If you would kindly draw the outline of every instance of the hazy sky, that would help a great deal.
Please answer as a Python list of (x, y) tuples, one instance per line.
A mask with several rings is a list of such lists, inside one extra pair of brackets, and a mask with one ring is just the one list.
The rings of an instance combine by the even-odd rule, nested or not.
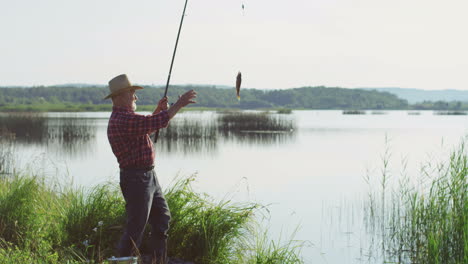
[[(243, 87), (258, 88), (287, 88), (319, 85), (349, 87), (395, 87), (433, 89), (468, 89), (468, 0), (462, 0), (254, 0), (189, 0), (171, 81), (172, 84), (207, 84), (234, 85), (237, 71), (243, 72)], [(143, 84), (165, 84), (183, 6), (185, 0), (0, 0), (0, 85), (47, 85), (65, 83), (91, 83), (106, 84), (113, 76), (127, 72), (132, 82)], [(245, 13), (242, 12), (241, 4), (245, 4)]]

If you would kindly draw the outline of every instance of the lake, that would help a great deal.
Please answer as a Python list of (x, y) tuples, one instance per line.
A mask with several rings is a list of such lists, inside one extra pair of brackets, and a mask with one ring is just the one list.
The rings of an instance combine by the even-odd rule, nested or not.
[[(186, 112), (178, 114), (167, 129), (163, 130), (156, 145), (156, 171), (163, 187), (169, 185), (174, 178), (197, 174), (195, 189), (207, 193), (215, 199), (227, 199), (239, 202), (257, 202), (268, 206), (269, 214), (264, 214), (265, 225), (273, 239), (289, 239), (294, 230), (299, 227), (294, 239), (310, 241), (302, 252), (307, 263), (375, 263), (379, 257), (368, 252), (372, 243), (365, 231), (363, 220), (363, 209), (369, 190), (379, 190), (384, 160), (388, 160), (389, 185), (395, 185), (401, 175), (407, 175), (417, 183), (422, 166), (446, 160), (451, 152), (468, 133), (468, 116), (435, 115), (432, 111), (409, 112), (405, 111), (368, 112), (360, 115), (347, 115), (340, 111), (294, 111), (290, 114), (264, 113), (253, 111), (233, 112)], [(4, 113), (0, 115), (0, 121), (17, 135), (13, 148), (21, 170), (34, 172), (58, 179), (64, 183), (79, 186), (92, 186), (110, 181), (118, 183), (119, 173), (118, 165), (107, 140), (107, 124), (110, 112), (93, 113), (49, 113), (24, 119)]]

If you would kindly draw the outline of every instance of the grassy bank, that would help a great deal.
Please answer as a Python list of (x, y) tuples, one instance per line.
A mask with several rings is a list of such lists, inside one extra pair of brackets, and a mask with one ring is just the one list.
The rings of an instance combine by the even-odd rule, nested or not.
[[(117, 183), (110, 183), (83, 189), (69, 187), (69, 185), (46, 179), (39, 175), (20, 175), (14, 172), (11, 152), (12, 148), (7, 148), (7, 143), (3, 142), (0, 160), (2, 164), (0, 168), (0, 264), (40, 263), (60, 264), (67, 263), (105, 263), (107, 258), (116, 255), (115, 247), (122, 233), (125, 220), (125, 205)], [(255, 220), (258, 213), (265, 213), (265, 209), (260, 205), (252, 203), (237, 203), (230, 201), (214, 201), (208, 195), (194, 191), (191, 184), (196, 178), (192, 176), (187, 178), (179, 178), (164, 191), (172, 214), (171, 228), (169, 235), (168, 255), (199, 264), (232, 263), (273, 264), (304, 263), (300, 255), (304, 243), (292, 240), (284, 241), (273, 241)], [(146, 254), (148, 237), (144, 237), (141, 253)]]
[(382, 252), (382, 257), (386, 263), (468, 263), (468, 155), (466, 147), (463, 143), (459, 148), (451, 153), (450, 157), (445, 163), (435, 164), (427, 164), (423, 166), (422, 173), (417, 185), (411, 183), (409, 177), (402, 177), (397, 188), (390, 188), (388, 184), (389, 176), (387, 168), (389, 156), (385, 154), (383, 174), (380, 182), (381, 186), (379, 192), (370, 192), (366, 208), (367, 216), (367, 226), (376, 236), (379, 248)]

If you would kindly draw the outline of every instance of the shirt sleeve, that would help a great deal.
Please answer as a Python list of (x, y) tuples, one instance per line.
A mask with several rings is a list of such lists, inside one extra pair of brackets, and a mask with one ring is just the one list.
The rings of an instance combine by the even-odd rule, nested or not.
[(143, 135), (150, 134), (161, 128), (167, 127), (169, 120), (169, 116), (167, 111), (163, 111), (157, 114), (145, 115), (133, 114), (124, 119), (121, 127), (124, 134), (131, 135)]

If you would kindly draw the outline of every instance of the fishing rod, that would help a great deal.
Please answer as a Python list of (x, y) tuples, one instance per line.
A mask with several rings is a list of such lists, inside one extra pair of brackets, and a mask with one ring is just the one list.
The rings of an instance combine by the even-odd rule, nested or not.
[(172, 71), (174, 61), (176, 53), (180, 35), (181, 30), (183, 23), (183, 22), (185, 15), (186, 8), (188, 0), (186, 0), (185, 3), (181, 19), (180, 23), (176, 40), (175, 47), (174, 49), (171, 63), (167, 81), (165, 89), (164, 98), (167, 94), (168, 88), (169, 87), (170, 79)]
[[(185, 3), (181, 19), (179, 27), (175, 45), (173, 53), (170, 67), (168, 75), (167, 81), (163, 98), (167, 96), (167, 92), (168, 90), (174, 62), (177, 49), (180, 35), (184, 19), (185, 15), (186, 8), (188, 0), (186, 0)], [(157, 130), (155, 134), (154, 141), (156, 143), (158, 139), (159, 134), (159, 130)]]

